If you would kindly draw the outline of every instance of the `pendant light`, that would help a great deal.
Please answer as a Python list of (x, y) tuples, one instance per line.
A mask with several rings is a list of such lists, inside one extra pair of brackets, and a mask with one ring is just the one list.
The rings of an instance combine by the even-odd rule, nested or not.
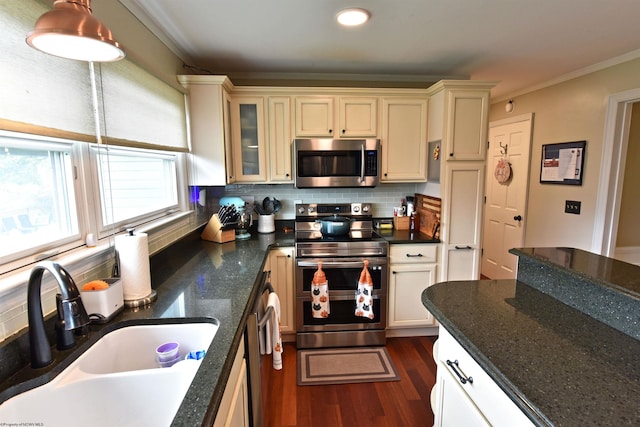
[(29, 46), (46, 53), (57, 56), (70, 59), (95, 62), (108, 62), (120, 60), (125, 57), (124, 49), (113, 37), (112, 33), (105, 25), (92, 15), (90, 4), (90, 0), (55, 0), (53, 9), (43, 14), (37, 21), (33, 30), (27, 36), (26, 41)]

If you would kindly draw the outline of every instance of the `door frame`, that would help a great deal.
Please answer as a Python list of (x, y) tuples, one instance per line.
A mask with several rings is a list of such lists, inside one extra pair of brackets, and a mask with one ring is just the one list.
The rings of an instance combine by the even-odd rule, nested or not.
[[(533, 143), (534, 112), (530, 112), (516, 116), (489, 122), (489, 133), (491, 128), (498, 127), (515, 123), (527, 121), (530, 123), (530, 134), (529, 157), (531, 154), (531, 150)], [(531, 160), (530, 157), (526, 176), (525, 201), (522, 214), (524, 218), (523, 231), (523, 245), (526, 241), (526, 224), (528, 208), (531, 167)], [(483, 213), (482, 228), (481, 247), (484, 247), (485, 230), (484, 229), (484, 221), (487, 216), (487, 211), (486, 198), (488, 185), (487, 183), (491, 176), (493, 178), (493, 172), (489, 170), (490, 165), (487, 158), (485, 178)], [(482, 260), (485, 254), (481, 253), (480, 262), (480, 270), (482, 273)], [(487, 151), (489, 148), (489, 140), (487, 143)]]
[(623, 183), (631, 117), (632, 104), (640, 101), (640, 88), (609, 95), (608, 99), (600, 169), (600, 178), (596, 202), (596, 207), (592, 241), (592, 251), (605, 256), (612, 257), (615, 251)]

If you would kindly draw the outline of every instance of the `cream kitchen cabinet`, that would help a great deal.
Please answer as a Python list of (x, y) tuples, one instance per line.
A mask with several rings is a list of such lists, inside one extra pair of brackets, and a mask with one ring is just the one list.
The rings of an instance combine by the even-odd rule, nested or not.
[(291, 98), (286, 96), (274, 96), (268, 98), (268, 132), (269, 138), (268, 142), (269, 160), (269, 182), (276, 183), (289, 183), (293, 181), (292, 168), (292, 156), (291, 117)]
[(190, 156), (191, 168), (189, 179), (189, 185), (212, 186), (218, 186), (227, 184), (227, 174), (233, 176), (233, 166), (225, 151), (225, 145), (230, 143), (230, 124), (228, 96), (232, 86), (230, 81), (224, 76), (178, 76), (179, 81), (189, 92), (189, 115), (192, 156)]
[(441, 81), (431, 87), (432, 92), (429, 102), (429, 126), (428, 141), (441, 140), (441, 155), (447, 160), (482, 160), (486, 159), (489, 106), (489, 91), (494, 83), (467, 81)]
[(377, 137), (377, 122), (378, 112), (377, 105), (378, 101), (377, 97), (351, 96), (298, 96), (296, 100), (296, 120), (295, 133), (296, 137), (344, 138)]
[(443, 202), (441, 220), (442, 262), (442, 269), (439, 281), (466, 280), (474, 280), (479, 279), (481, 254), (481, 241), (485, 168), (485, 162), (445, 162), (444, 177), (441, 183), (443, 194)]
[(231, 118), (232, 134), (231, 146), (233, 158), (234, 178), (235, 182), (267, 182), (267, 140), (265, 134), (266, 127), (264, 97), (254, 96), (231, 96)]
[(429, 90), (429, 120), (428, 141), (440, 141), (440, 196), (442, 200), (441, 227), (441, 267), (438, 281), (467, 280), (478, 279), (480, 274), (481, 242), (487, 137), (490, 89), (494, 86), (494, 82), (460, 81), (447, 81), (436, 82)]
[(213, 426), (214, 427), (250, 427), (249, 404), (249, 392), (248, 385), (247, 366), (245, 358), (245, 344), (243, 339), (240, 344), (233, 363), (232, 367)]
[(439, 330), (437, 364), (436, 391), (435, 405), (433, 409), (435, 427), (444, 427), (461, 425), (470, 426), (500, 426), (529, 427), (534, 425), (529, 419), (503, 391), (446, 329), (440, 326)]
[(396, 182), (424, 182), (427, 178), (427, 116), (428, 102), (427, 98), (394, 98), (382, 98), (382, 132), (381, 143), (382, 147), (381, 164), (381, 181), (389, 183)]
[(435, 319), (422, 303), (421, 295), (425, 288), (435, 283), (437, 270), (437, 258), (438, 246), (433, 244), (390, 244), (390, 270), (388, 322), (388, 328), (418, 327), (431, 326), (435, 325)]
[(268, 261), (268, 269), (271, 273), (270, 280), (275, 292), (279, 296), (281, 311), (280, 320), (281, 332), (284, 334), (291, 333), (295, 333), (295, 309), (294, 305), (295, 301), (294, 274), (294, 247), (279, 247), (270, 250)]

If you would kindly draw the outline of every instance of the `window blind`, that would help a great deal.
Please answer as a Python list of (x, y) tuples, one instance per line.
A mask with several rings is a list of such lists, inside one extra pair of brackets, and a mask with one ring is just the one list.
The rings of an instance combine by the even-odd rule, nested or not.
[[(0, 1), (0, 49), (6, 56), (0, 63), (0, 127), (8, 130), (63, 137), (96, 143), (96, 126), (92, 96), (90, 67), (88, 63), (51, 56), (30, 48), (25, 41), (26, 34), (31, 31), (36, 20), (50, 8), (38, 0)], [(95, 63), (96, 85), (98, 89), (98, 111), (102, 140), (108, 144), (178, 151), (188, 151), (185, 102), (183, 94), (129, 60), (110, 63)]]
[[(26, 34), (31, 31), (38, 17), (49, 9), (43, 4), (34, 0), (0, 1), (0, 49), (4, 57), (0, 64), (0, 119), (47, 128), (53, 128), (92, 136), (95, 142), (95, 129), (91, 97), (91, 82), (87, 63), (51, 56), (30, 48), (25, 41)], [(19, 129), (14, 128), (10, 130), (29, 132), (29, 128)]]

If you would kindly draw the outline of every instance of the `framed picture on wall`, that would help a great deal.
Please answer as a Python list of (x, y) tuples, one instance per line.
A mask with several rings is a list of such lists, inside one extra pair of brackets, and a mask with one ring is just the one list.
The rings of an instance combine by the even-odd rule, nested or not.
[(542, 146), (540, 182), (546, 184), (582, 185), (582, 181), (586, 146), (586, 141), (571, 142), (548, 144)]

